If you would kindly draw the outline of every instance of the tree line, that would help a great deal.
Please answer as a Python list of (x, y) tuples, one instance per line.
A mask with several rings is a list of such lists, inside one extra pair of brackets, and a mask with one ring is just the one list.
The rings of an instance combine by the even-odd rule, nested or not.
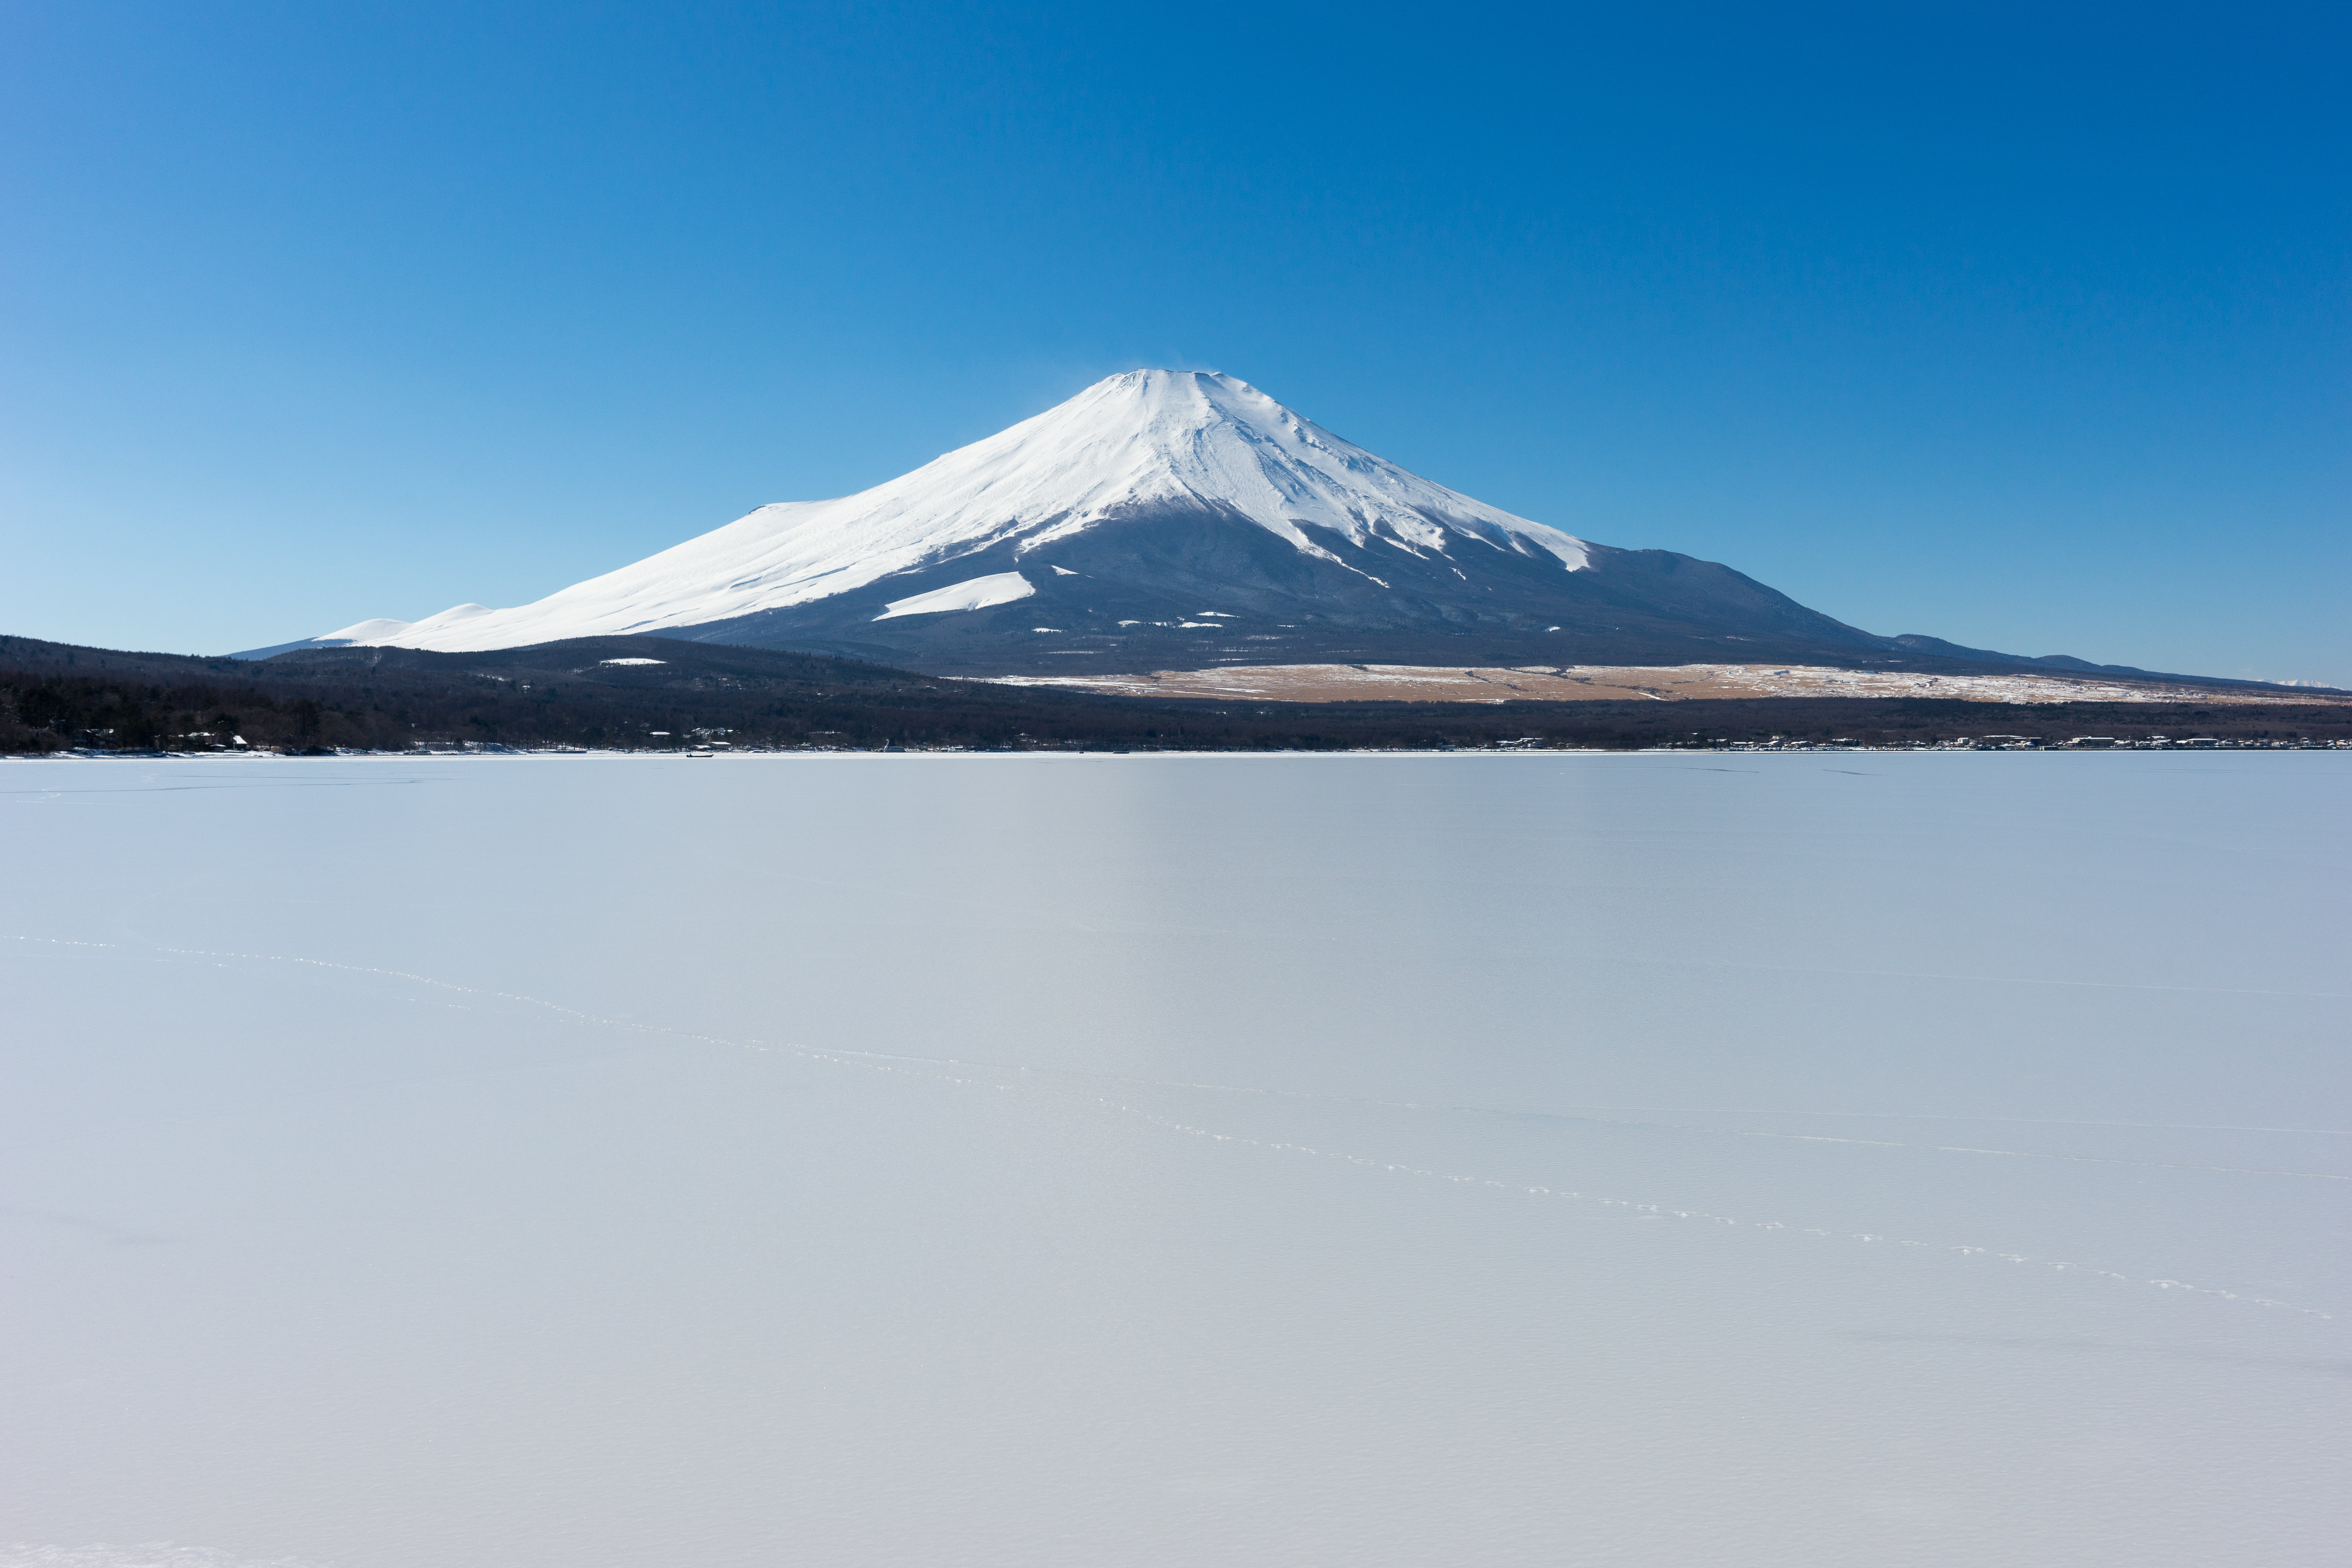
[(427, 742), (677, 750), (720, 739), (737, 746), (1313, 750), (1479, 746), (1527, 739), (1542, 745), (1627, 749), (1772, 738), (1899, 745), (2000, 732), (2058, 740), (2083, 733), (2278, 739), (2352, 737), (2352, 704), (2260, 707), (2209, 702), (2022, 706), (1936, 699), (1816, 698), (1483, 704), (1229, 702), (1115, 698), (949, 679), (827, 657), (646, 638), (603, 638), (467, 656), (383, 649), (318, 650), (257, 662), (130, 653), (0, 637), (0, 752), (206, 751), (405, 750)]

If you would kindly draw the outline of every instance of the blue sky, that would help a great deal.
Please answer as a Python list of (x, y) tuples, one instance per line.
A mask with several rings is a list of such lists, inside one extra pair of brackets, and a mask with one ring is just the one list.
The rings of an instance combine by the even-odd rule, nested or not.
[(0, 31), (0, 631), (101, 645), (216, 652), (463, 602), (522, 603), (774, 501), (862, 489), (1138, 363), (1228, 370), (1346, 437), (1444, 483), (1600, 542), (1716, 558), (1867, 629), (2183, 670), (2352, 684), (2347, 288), (2352, 213), (2342, 6), (1199, 7), (10, 3)]

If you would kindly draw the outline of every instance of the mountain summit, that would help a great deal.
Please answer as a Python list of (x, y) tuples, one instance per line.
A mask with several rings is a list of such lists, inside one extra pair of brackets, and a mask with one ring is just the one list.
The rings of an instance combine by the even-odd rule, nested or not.
[(1602, 662), (1870, 658), (1896, 646), (1815, 613), (1727, 568), (1671, 553), (1597, 546), (1423, 479), (1316, 426), (1249, 384), (1220, 373), (1137, 370), (1103, 380), (1054, 408), (866, 491), (833, 500), (777, 503), (633, 564), (513, 609), (465, 605), (415, 624), (373, 620), (288, 647), (381, 645), (464, 652), (620, 633), (825, 651), (943, 669), (1099, 668), (1339, 658), (1391, 662)]

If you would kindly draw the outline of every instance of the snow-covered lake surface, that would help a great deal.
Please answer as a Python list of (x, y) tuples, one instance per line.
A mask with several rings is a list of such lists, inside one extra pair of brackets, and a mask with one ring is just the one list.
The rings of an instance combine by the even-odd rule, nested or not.
[(2298, 755), (507, 759), (1, 763), (5, 1314), (0, 1563), (439, 1568), (1293, 1564), (2306, 1565), (2342, 1562), (2352, 1348), (2349, 756)]

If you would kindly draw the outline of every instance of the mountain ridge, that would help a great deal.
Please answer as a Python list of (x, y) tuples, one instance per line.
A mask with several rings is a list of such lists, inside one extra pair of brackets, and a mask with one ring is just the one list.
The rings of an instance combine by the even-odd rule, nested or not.
[[(1847, 665), (1942, 659), (2049, 668), (2063, 656), (2033, 660), (1920, 637), (1883, 637), (1824, 616), (1727, 566), (1665, 551), (1605, 546), (1474, 500), (1357, 447), (1223, 373), (1143, 369), (1106, 378), (1056, 406), (869, 489), (830, 500), (775, 503), (631, 564), (507, 610), (466, 603), (414, 624), (379, 618), (240, 657), (355, 645), (471, 652), (593, 636), (637, 635), (819, 652), (948, 673), (1087, 672), (1281, 662), (1636, 664), (1791, 660)], [(2126, 674), (2124, 668), (2073, 661), (2066, 667)]]

